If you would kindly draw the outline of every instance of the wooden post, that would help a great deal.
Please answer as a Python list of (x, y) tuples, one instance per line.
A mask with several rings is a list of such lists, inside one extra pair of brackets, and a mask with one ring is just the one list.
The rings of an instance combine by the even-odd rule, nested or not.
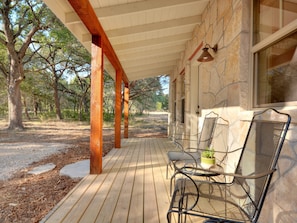
[(121, 95), (122, 89), (122, 72), (121, 70), (117, 70), (116, 72), (115, 97), (115, 148), (121, 148), (121, 125), (122, 107), (121, 105), (122, 101), (122, 93)]
[(91, 106), (90, 122), (91, 126), (90, 139), (90, 174), (98, 174), (102, 173), (102, 162), (103, 140), (103, 135), (102, 131), (103, 125), (103, 88), (104, 84), (103, 73), (103, 52), (101, 46), (102, 46), (101, 37), (97, 35), (92, 35), (92, 50), (91, 73), (91, 103), (90, 108)]
[(124, 138), (128, 138), (128, 134), (129, 118), (129, 88), (128, 84), (125, 84), (124, 95)]

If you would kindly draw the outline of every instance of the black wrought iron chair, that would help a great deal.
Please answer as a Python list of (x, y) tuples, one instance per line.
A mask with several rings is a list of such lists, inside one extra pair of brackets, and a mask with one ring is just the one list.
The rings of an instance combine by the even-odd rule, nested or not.
[[(175, 212), (178, 218), (178, 222), (185, 222), (190, 215), (191, 219), (195, 216), (206, 218), (206, 222), (257, 222), (269, 187), (272, 176), (276, 168), (277, 163), (291, 119), (288, 114), (281, 113), (273, 109), (268, 109), (255, 115), (252, 120), (246, 137), (241, 155), (235, 173), (227, 173), (208, 170), (212, 175), (214, 173), (233, 178), (232, 182), (218, 182), (214, 180), (206, 181), (196, 179), (192, 176), (179, 170), (181, 177), (176, 180), (175, 186), (167, 216), (168, 222), (171, 222), (172, 216)], [(189, 167), (196, 171), (205, 171), (205, 170), (193, 167)]]
[(200, 152), (208, 146), (210, 146), (212, 140), (215, 127), (218, 118), (218, 114), (212, 111), (211, 112), (205, 115), (204, 121), (202, 127), (197, 143), (197, 148), (184, 148), (182, 144), (182, 140), (187, 140), (185, 139), (177, 140), (173, 140), (179, 150), (175, 151), (168, 151), (167, 153), (168, 159), (166, 177), (168, 177), (169, 166), (173, 167), (172, 166), (172, 163), (176, 161), (183, 160), (196, 160), (201, 157), (200, 156)]

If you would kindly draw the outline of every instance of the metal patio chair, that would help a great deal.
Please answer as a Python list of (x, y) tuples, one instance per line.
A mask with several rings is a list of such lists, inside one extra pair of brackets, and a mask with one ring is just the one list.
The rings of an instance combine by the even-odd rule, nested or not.
[[(224, 171), (226, 170), (231, 171), (231, 169), (234, 171), (235, 166), (233, 162), (229, 167), (227, 164), (228, 157), (230, 157), (233, 153), (233, 160), (238, 160), (239, 155), (235, 153), (243, 148), (236, 149), (238, 150), (229, 151), (228, 147), (229, 127), (229, 122), (222, 117), (218, 117), (216, 121), (215, 128), (213, 131), (213, 135), (210, 147), (214, 149), (215, 157), (215, 166), (211, 167), (212, 170), (219, 170)], [(200, 150), (198, 151), (199, 157), (194, 157), (190, 155), (184, 160), (180, 160), (173, 162), (174, 173), (171, 177), (170, 188), (170, 193), (172, 190), (172, 185), (175, 179), (175, 175), (179, 173), (175, 170), (179, 170), (183, 172), (191, 175), (209, 178), (209, 172), (205, 172), (206, 174), (200, 171), (196, 172), (195, 169), (189, 168), (187, 167), (197, 167), (202, 168), (201, 165), (200, 154)], [(214, 173), (212, 177), (216, 179), (216, 181), (225, 181), (225, 178), (220, 176)]]
[(211, 112), (205, 115), (204, 121), (202, 127), (197, 143), (197, 148), (183, 148), (182, 143), (176, 140), (174, 142), (179, 150), (180, 151), (168, 151), (167, 153), (168, 159), (166, 176), (168, 179), (168, 170), (170, 165), (172, 168), (172, 163), (177, 161), (184, 160), (196, 160), (201, 157), (200, 156), (200, 152), (208, 146), (210, 146), (212, 140), (215, 127), (218, 118), (218, 114), (212, 111)]
[[(191, 219), (196, 216), (208, 219), (204, 222), (257, 222), (274, 172), (275, 172), (277, 163), (291, 119), (288, 114), (281, 113), (273, 109), (268, 109), (258, 114), (254, 115), (249, 128), (235, 173), (216, 172), (211, 170), (207, 170), (211, 174), (218, 174), (233, 178), (232, 182), (218, 182), (210, 177), (210, 180), (198, 180), (192, 176), (179, 170), (180, 177), (176, 181), (175, 186), (167, 216), (168, 222), (170, 222), (175, 212), (178, 218), (178, 222), (185, 222), (190, 215)], [(193, 167), (189, 167), (196, 171), (205, 171), (205, 170)]]

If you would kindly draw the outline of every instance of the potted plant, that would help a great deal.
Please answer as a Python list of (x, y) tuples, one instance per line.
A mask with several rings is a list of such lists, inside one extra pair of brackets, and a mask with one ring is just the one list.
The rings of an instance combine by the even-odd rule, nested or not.
[(202, 150), (201, 157), (201, 167), (207, 169), (208, 169), (213, 166), (215, 165), (215, 155), (214, 157), (215, 152), (213, 148), (207, 147), (206, 148), (203, 152)]

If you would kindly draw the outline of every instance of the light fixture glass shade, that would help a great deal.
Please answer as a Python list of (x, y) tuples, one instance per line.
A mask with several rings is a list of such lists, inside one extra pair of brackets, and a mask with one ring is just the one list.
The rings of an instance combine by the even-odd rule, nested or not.
[(198, 59), (199, 62), (208, 62), (213, 60), (214, 59), (208, 51), (209, 48), (206, 47), (202, 49), (203, 51), (201, 55)]

